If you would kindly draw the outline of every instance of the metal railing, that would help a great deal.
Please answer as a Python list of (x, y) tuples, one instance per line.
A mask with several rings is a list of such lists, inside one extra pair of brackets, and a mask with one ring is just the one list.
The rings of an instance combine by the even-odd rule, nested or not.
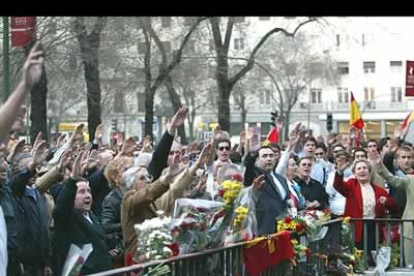
[[(397, 244), (399, 250), (398, 257), (398, 263), (397, 267), (406, 267), (408, 260), (404, 260), (404, 252), (406, 244), (404, 241), (404, 228), (400, 226), (404, 223), (406, 225), (411, 224), (414, 229), (414, 219), (386, 219), (351, 219), (351, 222), (361, 221), (362, 221), (363, 225), (363, 245), (362, 249), (364, 253), (364, 257), (365, 267), (372, 267), (372, 263), (370, 263), (368, 254), (370, 254), (368, 248), (368, 244), (370, 239), (375, 239), (375, 247), (376, 248), (372, 249), (377, 251), (380, 247), (380, 244), (387, 246), (392, 247), (393, 244)], [(411, 264), (414, 264), (414, 231), (412, 232), (410, 244), (412, 252), (412, 257)], [(399, 233), (398, 240), (392, 240), (394, 234)], [(381, 228), (385, 227), (386, 238), (382, 233)], [(374, 233), (369, 233), (369, 229), (375, 227)], [(393, 256), (391, 256), (391, 267), (396, 267), (396, 265), (392, 263)], [(398, 233), (397, 230), (393, 229), (394, 227), (398, 227)], [(353, 224), (351, 223), (351, 227), (354, 228)], [(355, 234), (354, 229), (351, 233)], [(369, 227), (368, 224), (373, 225)]]
[[(91, 276), (138, 275), (143, 275), (151, 269), (161, 265), (169, 265), (171, 272), (165, 275), (176, 276), (190, 276), (201, 275), (205, 276), (216, 275), (224, 276), (243, 275), (248, 275), (243, 266), (243, 248), (250, 242), (240, 242), (228, 246), (212, 249), (207, 249), (201, 252), (186, 254), (159, 261), (153, 261), (90, 275)], [(293, 266), (288, 262), (284, 261), (262, 273), (263, 276), (302, 275), (315, 275), (315, 271), (323, 272), (326, 271), (326, 262), (312, 255), (309, 261), (303, 262), (299, 262), (297, 266)], [(340, 245), (342, 219), (336, 219), (328, 222), (323, 225), (329, 228), (324, 238), (318, 241), (312, 242), (307, 245), (312, 253), (325, 252), (328, 248), (334, 244)]]

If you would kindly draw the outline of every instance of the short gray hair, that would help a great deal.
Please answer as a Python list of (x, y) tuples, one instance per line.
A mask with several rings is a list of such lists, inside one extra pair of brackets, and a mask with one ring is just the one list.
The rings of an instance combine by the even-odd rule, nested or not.
[(133, 188), (133, 184), (135, 180), (135, 176), (136, 174), (142, 167), (133, 166), (126, 170), (122, 175), (123, 181), (127, 190), (129, 190)]

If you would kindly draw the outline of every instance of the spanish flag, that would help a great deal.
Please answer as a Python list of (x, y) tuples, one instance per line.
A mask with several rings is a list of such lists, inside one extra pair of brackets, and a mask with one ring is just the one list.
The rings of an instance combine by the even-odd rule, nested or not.
[(350, 116), (350, 125), (355, 127), (355, 128), (360, 130), (363, 129), (364, 125), (358, 106), (355, 100), (352, 91), (351, 93), (351, 100), (350, 105), (351, 103)]
[(274, 126), (269, 132), (264, 142), (263, 141), (263, 146), (265, 146), (271, 143), (278, 143), (279, 139), (279, 135), (277, 127)]
[(414, 118), (414, 112), (412, 111), (411, 111), (401, 124), (401, 128), (402, 130), (406, 130), (410, 125), (413, 122)]

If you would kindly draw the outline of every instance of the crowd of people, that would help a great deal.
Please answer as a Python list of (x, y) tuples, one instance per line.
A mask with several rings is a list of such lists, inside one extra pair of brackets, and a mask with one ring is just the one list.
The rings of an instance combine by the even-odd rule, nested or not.
[[(147, 136), (141, 143), (130, 138), (107, 145), (103, 144), (103, 126), (98, 125), (93, 143), (83, 142), (83, 125), (79, 125), (70, 137), (61, 134), (48, 145), (40, 132), (32, 146), (22, 140), (11, 140), (10, 134), (22, 128), (25, 110), (22, 104), (27, 93), (40, 80), (45, 56), (38, 42), (32, 49), (25, 63), (21, 82), (8, 100), (0, 109), (0, 228), (8, 230), (0, 232), (0, 275), (17, 276), (60, 275), (71, 245), (92, 244), (93, 250), (83, 266), (80, 274), (85, 275), (131, 264), (133, 255), (137, 250), (137, 237), (133, 226), (156, 216), (160, 210), (166, 215), (172, 215), (175, 200), (183, 197), (219, 200), (216, 187), (236, 174), (242, 175), (244, 187), (254, 187), (253, 197), (258, 225), (257, 235), (274, 234), (277, 219), (305, 210), (330, 210), (333, 218), (347, 216), (366, 219), (391, 217), (413, 219), (414, 179), (409, 176), (413, 173), (413, 147), (399, 138), (401, 133), (395, 133), (395, 137), (364, 141), (357, 148), (355, 131), (351, 129), (348, 137), (330, 134), (325, 139), (321, 136), (316, 138), (299, 124), (291, 131), (286, 143), (261, 144), (260, 134), (251, 129), (241, 132), (238, 145), (232, 145), (228, 133), (217, 128), (210, 142), (195, 142), (183, 146), (176, 137), (176, 129), (184, 123), (189, 109), (184, 107), (177, 111), (159, 142), (155, 146)], [(404, 230), (405, 265), (412, 265), (412, 223), (405, 223)], [(358, 248), (362, 248), (364, 241), (362, 222), (355, 222), (355, 241)], [(371, 234), (367, 242), (370, 249), (376, 248)], [(368, 231), (375, 231), (376, 224), (367, 224)]]

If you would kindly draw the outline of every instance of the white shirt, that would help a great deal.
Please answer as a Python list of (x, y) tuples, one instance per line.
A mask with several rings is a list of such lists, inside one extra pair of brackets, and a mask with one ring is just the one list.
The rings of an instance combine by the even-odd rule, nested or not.
[[(329, 197), (328, 199), (329, 201), (329, 206), (331, 210), (332, 214), (340, 216), (341, 215), (343, 215), (345, 207), (346, 199), (346, 198), (335, 189), (333, 185), (334, 180), (336, 171), (334, 171), (329, 174), (327, 182), (325, 189)], [(350, 178), (344, 176), (344, 181), (346, 181)]]
[(370, 183), (365, 183), (367, 184), (359, 184), (361, 185), (361, 189), (363, 205), (363, 218), (365, 218), (370, 219), (375, 218), (375, 208), (376, 206), (374, 189)]
[(274, 183), (275, 181), (276, 188), (279, 192), (281, 196), (282, 200), (286, 198), (287, 192), (283, 186), (279, 181), (275, 175), (274, 172), (271, 172), (271, 176), (272, 176)]
[(90, 214), (87, 214), (83, 216), (91, 223), (92, 225), (93, 223), (89, 215)]
[(7, 248), (7, 232), (6, 225), (2, 208), (0, 207), (0, 276), (6, 276), (7, 274), (8, 253)]

